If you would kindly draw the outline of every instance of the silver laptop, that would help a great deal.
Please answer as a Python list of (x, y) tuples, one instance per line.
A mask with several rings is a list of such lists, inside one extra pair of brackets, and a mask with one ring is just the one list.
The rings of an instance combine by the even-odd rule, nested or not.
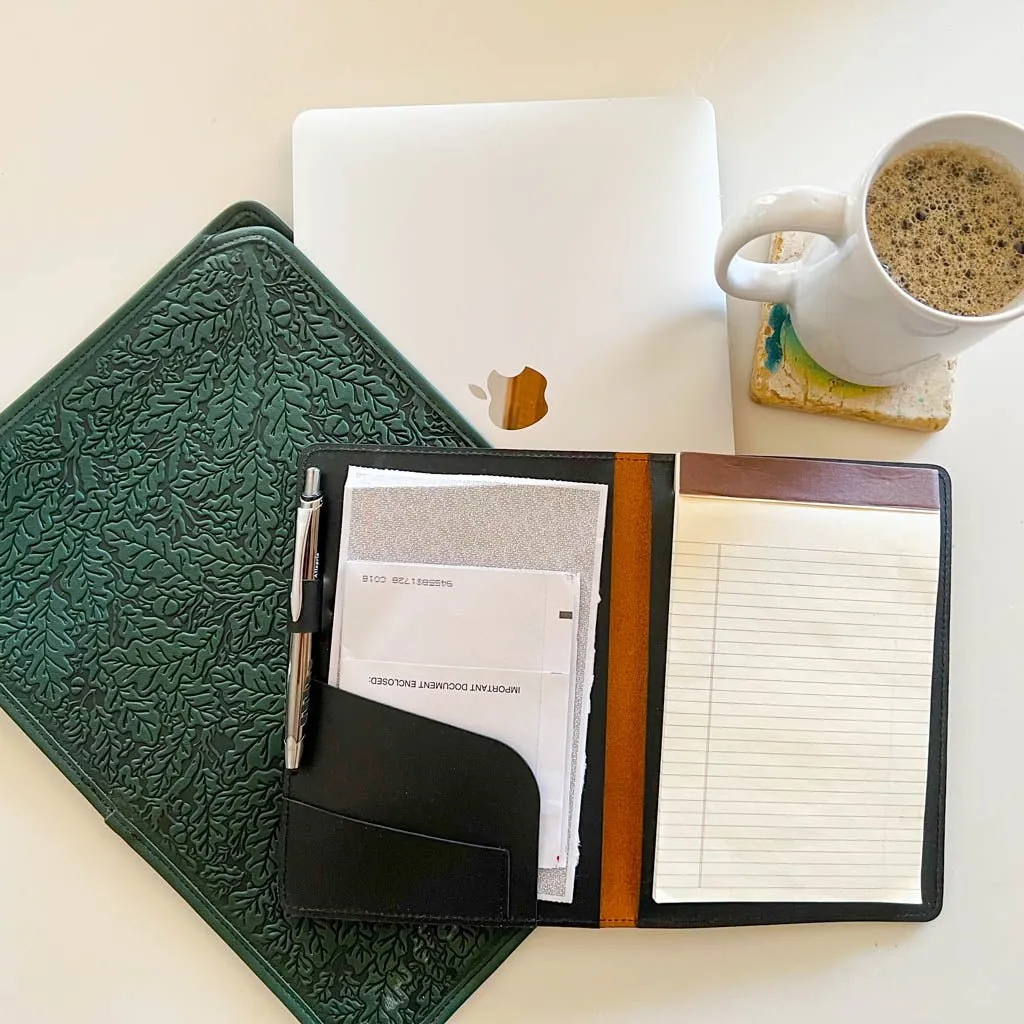
[(293, 127), (295, 241), (342, 291), (490, 442), (498, 446), (545, 449), (730, 452), (733, 440), (724, 299), (713, 278), (713, 254), (721, 219), (713, 108), (700, 98), (652, 98), (322, 110), (303, 112)]

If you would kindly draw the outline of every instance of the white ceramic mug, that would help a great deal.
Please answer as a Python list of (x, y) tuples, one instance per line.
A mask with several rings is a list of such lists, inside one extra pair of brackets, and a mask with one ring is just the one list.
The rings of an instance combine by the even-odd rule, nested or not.
[[(866, 194), (876, 174), (891, 160), (912, 149), (934, 143), (956, 141), (997, 153), (1024, 174), (1024, 129), (1009, 121), (985, 114), (955, 113), (926, 120), (909, 129), (880, 152), (858, 184), (849, 194), (810, 187), (791, 187), (762, 195), (726, 222), (717, 247), (715, 271), (719, 286), (735, 297), (788, 304), (796, 333), (807, 352), (826, 370), (848, 381), (868, 385), (889, 385), (911, 379), (923, 366), (937, 359), (954, 356), (1002, 325), (1024, 313), (1024, 294), (998, 313), (976, 317), (956, 315), (935, 309), (906, 293), (886, 274), (869, 240), (866, 221)], [(799, 260), (788, 264), (761, 264), (738, 256), (740, 248), (756, 238), (785, 230), (815, 234)]]

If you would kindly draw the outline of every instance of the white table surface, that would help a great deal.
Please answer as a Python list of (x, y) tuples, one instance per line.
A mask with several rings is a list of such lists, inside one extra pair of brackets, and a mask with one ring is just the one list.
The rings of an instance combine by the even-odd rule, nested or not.
[[(533, 0), (481, 3), (477, 0), (189, 0), (0, 1), (0, 311), (0, 406), (15, 398), (129, 295), (219, 209), (245, 196), (289, 216), (289, 127), (296, 112), (313, 106), (656, 93), (680, 87), (702, 91), (718, 110), (725, 212), (765, 188), (796, 182), (845, 187), (883, 143), (914, 119), (953, 108), (983, 109), (1024, 122), (1024, 6), (1012, 0), (713, 0)], [(1024, 688), (1020, 649), (1024, 563), (1024, 479), (1019, 452), (1024, 412), (1017, 390), (1024, 365), (1024, 321), (961, 359), (952, 423), (931, 437), (755, 407), (746, 396), (756, 308), (735, 302), (730, 310), (737, 447), (742, 452), (928, 460), (946, 464), (955, 480), (955, 537), (945, 910), (928, 925), (861, 924), (669, 932), (539, 930), (458, 1012), (458, 1022), (778, 1022), (1017, 1020), (1024, 991), (1024, 771), (1020, 759)], [(15, 1022), (233, 1022), (285, 1024), (289, 1013), (181, 899), (127, 847), (7, 718), (0, 720), (0, 1019)]]

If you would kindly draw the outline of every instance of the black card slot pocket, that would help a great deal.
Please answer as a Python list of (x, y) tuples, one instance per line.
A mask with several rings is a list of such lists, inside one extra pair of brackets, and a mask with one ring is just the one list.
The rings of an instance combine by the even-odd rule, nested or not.
[[(286, 777), (287, 814), (293, 814), (296, 802), (355, 821), (421, 837), (422, 862), (409, 865), (402, 913), (395, 912), (392, 897), (366, 901), (364, 916), (377, 919), (473, 920), (513, 924), (535, 922), (540, 801), (533, 771), (515, 751), (499, 741), (381, 704), (317, 682), (312, 687), (306, 746), (301, 768)], [(429, 849), (429, 838), (507, 852), (507, 871), (498, 894), (477, 901), (477, 912), (468, 913), (464, 898), (459, 912), (440, 912), (436, 894), (471, 882), (460, 871), (468, 855)], [(294, 829), (286, 827), (283, 857), (285, 904), (295, 913), (303, 912), (290, 896), (317, 882), (305, 881), (335, 870), (331, 849), (307, 842), (294, 845)], [(339, 897), (338, 905), (321, 905), (316, 915), (346, 917), (350, 910)], [(355, 827), (335, 827), (335, 843), (357, 837)], [(492, 855), (476, 854), (490, 878), (497, 881)], [(403, 843), (411, 857), (417, 843), (391, 835), (391, 847)], [(346, 892), (358, 891), (362, 881), (354, 875), (345, 885)], [(347, 870), (353, 870), (360, 862), (355, 854), (343, 858)], [(412, 877), (419, 871), (419, 897)], [(371, 838), (364, 830), (360, 840), (367, 844)]]
[(320, 870), (287, 873), (285, 903), (294, 913), (313, 914), (326, 911), (355, 918), (414, 920), (419, 919), (461, 919), (468, 922), (508, 920), (508, 850), (465, 843), (394, 829), (352, 818), (289, 799), (284, 810), (288, 855), (304, 865), (319, 865)]

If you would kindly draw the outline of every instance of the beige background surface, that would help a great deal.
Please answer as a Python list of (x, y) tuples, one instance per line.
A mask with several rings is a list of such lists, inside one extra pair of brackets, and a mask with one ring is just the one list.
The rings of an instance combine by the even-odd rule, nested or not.
[[(0, 406), (15, 397), (130, 294), (212, 215), (233, 200), (251, 196), (289, 216), (289, 128), (295, 113), (310, 106), (652, 93), (690, 87), (707, 95), (718, 108), (725, 212), (766, 188), (797, 182), (842, 187), (910, 120), (950, 108), (985, 109), (1024, 122), (1020, 77), (1024, 8), (1010, 0), (865, 0), (849, 6), (825, 0), (624, 0), (491, 2), (418, 0), (76, 2), (0, 0)], [(757, 306), (734, 303), (731, 316), (736, 432), (739, 451), (934, 460), (950, 467), (957, 495), (945, 912), (931, 926), (847, 925), (671, 933), (586, 933), (552, 930), (536, 933), (460, 1011), (458, 1022), (627, 1022), (958, 1021), (1014, 1019), (1024, 995), (1023, 774), (1018, 756), (1024, 699), (1019, 643), (1024, 552), (1024, 495), (1017, 441), (1024, 433), (1024, 406), (1009, 388), (1024, 368), (1024, 326), (1017, 325), (960, 360), (952, 424), (935, 438), (756, 407), (745, 397)], [(1, 719), (0, 741), (0, 1018), (20, 1022), (236, 1022), (282, 1024), (292, 1018), (176, 894), (124, 845), (8, 720)]]

